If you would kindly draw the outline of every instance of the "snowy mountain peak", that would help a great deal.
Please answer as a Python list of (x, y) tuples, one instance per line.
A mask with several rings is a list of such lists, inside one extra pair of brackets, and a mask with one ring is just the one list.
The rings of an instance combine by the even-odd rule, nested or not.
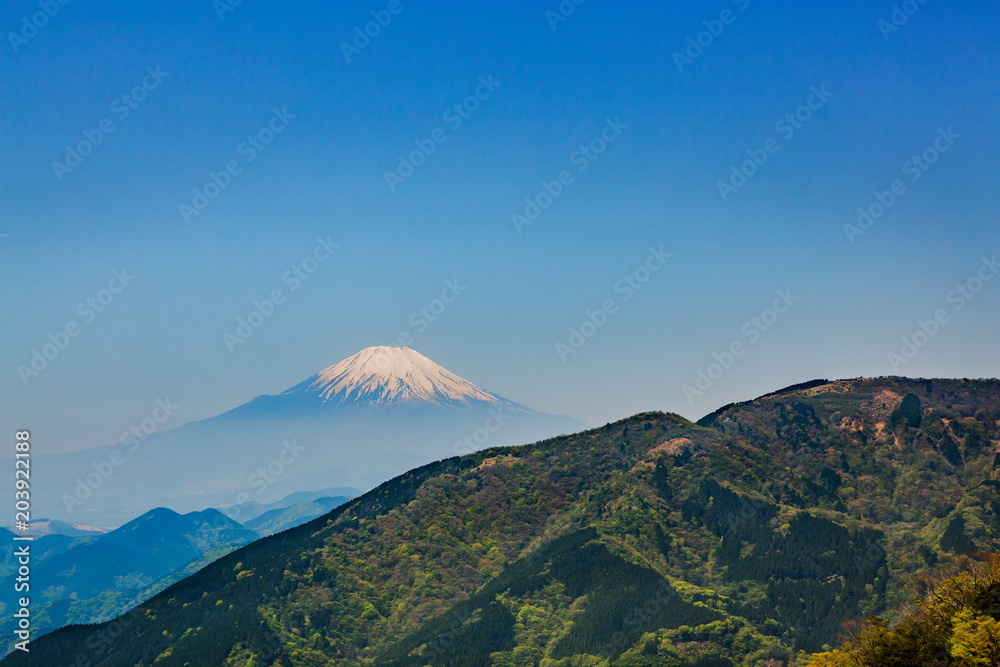
[(307, 392), (318, 396), (323, 403), (346, 404), (432, 403), (453, 406), (466, 405), (474, 402), (499, 404), (507, 402), (454, 374), (412, 349), (405, 347), (391, 347), (379, 346), (364, 349), (352, 356), (324, 370), (286, 393)]

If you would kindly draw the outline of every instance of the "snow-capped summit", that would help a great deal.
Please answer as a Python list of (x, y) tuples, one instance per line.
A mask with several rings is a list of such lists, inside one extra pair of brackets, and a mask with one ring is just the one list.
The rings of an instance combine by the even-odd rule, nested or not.
[(425, 403), (452, 406), (467, 406), (474, 403), (513, 404), (452, 373), (414, 350), (406, 347), (375, 346), (363, 349), (356, 354), (324, 370), (282, 394), (284, 396), (307, 393), (318, 397), (322, 403), (335, 407), (343, 405), (377, 405)]
[[(365, 491), (396, 475), (434, 461), (487, 448), (520, 445), (587, 428), (587, 424), (568, 417), (539, 412), (494, 394), (452, 373), (410, 348), (371, 346), (280, 393), (259, 396), (222, 414), (151, 435), (129, 464), (130, 475), (113, 475), (92, 493), (86, 522), (98, 525), (117, 525), (154, 507), (168, 507), (180, 513), (243, 502), (242, 497), (266, 502), (305, 489), (351, 486)], [(61, 455), (48, 462), (46, 478), (50, 491), (33, 498), (33, 507), (41, 515), (76, 521), (72, 506), (65, 506), (65, 489), (72, 489), (96, 462), (117, 455), (120, 442), (106, 447)]]

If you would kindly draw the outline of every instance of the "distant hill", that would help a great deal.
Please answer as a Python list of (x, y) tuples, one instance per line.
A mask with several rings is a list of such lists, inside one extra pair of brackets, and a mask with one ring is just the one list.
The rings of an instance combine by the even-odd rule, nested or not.
[[(32, 566), (30, 581), (34, 628), (40, 633), (69, 623), (95, 622), (114, 617), (227, 552), (256, 540), (258, 535), (213, 510), (181, 515), (163, 507), (151, 511), (113, 531), (92, 537), (75, 538), (65, 535), (50, 534), (31, 542)], [(4, 615), (0, 624), (3, 646), (11, 647), (12, 616)], [(0, 586), (5, 591), (13, 591), (16, 572), (10, 568)]]
[(245, 522), (244, 526), (262, 536), (267, 536), (300, 525), (325, 514), (350, 500), (350, 498), (343, 496), (318, 498), (311, 501), (298, 503), (292, 506), (270, 510), (249, 521)]
[(268, 511), (284, 509), (300, 503), (308, 503), (324, 497), (344, 497), (349, 499), (360, 496), (363, 492), (352, 487), (333, 487), (315, 491), (300, 491), (292, 493), (272, 503), (263, 504), (254, 501), (218, 508), (223, 513), (240, 523), (245, 524)]
[(110, 532), (109, 528), (100, 528), (77, 523), (69, 523), (62, 521), (50, 519), (38, 519), (30, 522), (28, 531), (17, 531), (21, 535), (30, 535), (37, 538), (49, 535), (62, 535), (72, 537), (95, 536)]
[[(703, 427), (669, 413), (646, 413), (599, 428), (522, 447), (495, 448), (418, 467), (304, 525), (270, 536), (229, 554), (139, 606), (112, 624), (65, 628), (33, 642), (31, 653), (9, 655), (2, 666), (55, 665), (80, 654), (95, 667), (213, 665), (521, 665), (712, 666), (806, 664), (810, 655), (834, 644), (844, 622), (878, 613), (893, 621), (901, 603), (910, 599), (909, 582), (952, 566), (965, 550), (1000, 548), (1000, 381), (882, 378), (813, 383), (726, 408)], [(121, 635), (110, 646), (92, 641), (101, 632)]]

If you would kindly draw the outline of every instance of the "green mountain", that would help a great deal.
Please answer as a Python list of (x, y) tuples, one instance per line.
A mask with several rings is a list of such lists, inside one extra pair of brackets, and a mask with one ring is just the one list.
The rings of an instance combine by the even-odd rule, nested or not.
[(701, 666), (804, 664), (810, 654), (835, 644), (842, 622), (895, 609), (909, 597), (904, 583), (952, 564), (962, 551), (1000, 548), (1000, 382), (993, 380), (918, 380), (883, 378), (807, 383), (718, 411), (695, 424), (675, 415), (648, 412), (601, 428), (520, 447), (490, 449), (414, 469), (309, 523), (255, 542), (212, 563), (109, 624), (63, 628), (32, 643), (31, 652), (8, 655), (3, 667), (29, 665), (153, 666), (485, 665), (496, 666)]
[[(154, 509), (113, 531), (93, 537), (74, 538), (66, 535), (50, 534), (31, 542), (30, 596), (36, 631), (46, 631), (72, 623), (103, 621), (117, 616), (223, 555), (256, 539), (258, 535), (213, 509), (181, 515), (165, 508)], [(5, 651), (10, 650), (16, 640), (13, 634), (17, 621), (11, 614), (3, 613), (0, 622), (0, 640)], [(12, 567), (0, 584), (0, 589), (14, 592), (17, 574)], [(14, 599), (5, 597), (12, 608)]]

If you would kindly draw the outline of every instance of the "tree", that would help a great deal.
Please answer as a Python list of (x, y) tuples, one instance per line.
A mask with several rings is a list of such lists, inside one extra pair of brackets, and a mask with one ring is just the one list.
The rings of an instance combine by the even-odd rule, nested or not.
[(919, 399), (914, 393), (907, 393), (901, 403), (897, 408), (890, 416), (890, 422), (894, 425), (899, 423), (904, 419), (908, 422), (908, 426), (912, 428), (920, 428), (921, 424), (921, 404)]
[(952, 657), (971, 667), (992, 667), (1000, 664), (1000, 622), (967, 607), (955, 615), (951, 652)]
[(944, 580), (894, 627), (890, 628), (882, 618), (871, 617), (863, 624), (847, 628), (849, 639), (843, 646), (833, 651), (814, 655), (807, 667), (906, 667), (912, 665), (952, 665), (956, 667), (991, 667), (1000, 664), (1000, 614), (995, 601), (1000, 584), (1000, 554), (978, 554), (979, 561), (965, 560), (965, 571)]

